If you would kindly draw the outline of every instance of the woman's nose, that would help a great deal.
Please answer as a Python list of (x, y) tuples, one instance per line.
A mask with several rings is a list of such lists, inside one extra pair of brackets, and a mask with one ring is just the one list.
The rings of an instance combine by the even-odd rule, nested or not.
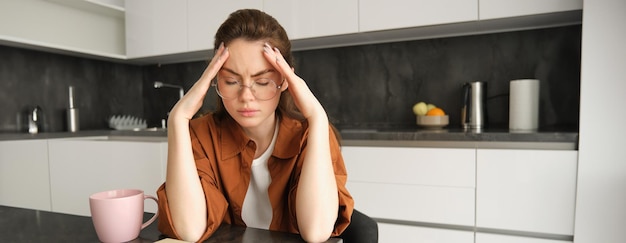
[(251, 86), (241, 85), (240, 96), (243, 100), (251, 100), (255, 99), (254, 93)]

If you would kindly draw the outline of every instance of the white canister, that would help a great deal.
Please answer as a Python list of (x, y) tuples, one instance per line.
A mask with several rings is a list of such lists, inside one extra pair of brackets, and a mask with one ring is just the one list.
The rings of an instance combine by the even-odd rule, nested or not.
[(539, 110), (539, 98), (540, 82), (536, 79), (520, 79), (510, 81), (510, 91), (509, 114), (509, 129), (513, 132), (530, 132), (538, 130)]

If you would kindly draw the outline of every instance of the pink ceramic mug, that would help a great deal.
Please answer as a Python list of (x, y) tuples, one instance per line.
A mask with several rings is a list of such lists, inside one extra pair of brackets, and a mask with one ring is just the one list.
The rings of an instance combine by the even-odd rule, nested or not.
[(95, 193), (89, 197), (90, 207), (93, 223), (100, 242), (125, 242), (130, 241), (138, 237), (140, 231), (152, 223), (157, 218), (158, 213), (146, 222), (142, 224), (144, 211), (144, 199), (151, 199), (157, 202), (157, 200), (154, 196), (144, 195), (143, 190), (129, 189), (121, 189)]

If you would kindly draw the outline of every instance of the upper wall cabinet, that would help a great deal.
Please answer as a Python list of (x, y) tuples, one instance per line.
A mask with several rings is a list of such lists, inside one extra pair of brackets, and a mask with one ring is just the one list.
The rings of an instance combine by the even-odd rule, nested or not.
[(128, 58), (134, 58), (150, 56), (180, 53), (187, 51), (187, 1), (153, 0), (150, 1), (126, 1), (126, 50)]
[(125, 57), (124, 41), (125, 43), (123, 10), (116, 10), (87, 2), (83, 4), (75, 4), (78, 0), (71, 1), (63, 0), (34, 1), (0, 1), (0, 45), (5, 45), (46, 51), (55, 53), (70, 54), (77, 56), (82, 56), (111, 58), (119, 60)]
[(355, 33), (359, 31), (359, 15), (358, 11), (359, 1), (357, 0), (334, 1), (330, 0), (306, 1), (278, 0), (266, 0), (263, 7), (264, 11), (276, 18), (286, 30), (291, 39), (301, 39)]
[(221, 24), (234, 10), (246, 8), (260, 9), (275, 17), (286, 30), (292, 42), (292, 50), (301, 50), (433, 38), (449, 36), (467, 35), (501, 31), (510, 31), (559, 25), (580, 23), (581, 14), (570, 14), (582, 8), (582, 0), (437, 0), (358, 0), (334, 1), (329, 0), (309, 1), (269, 0), (248, 0), (220, 2), (201, 0), (135, 0), (126, 2), (126, 48), (127, 58), (131, 61), (146, 64), (206, 60), (214, 46), (214, 35)]
[(578, 10), (582, 10), (582, 0), (480, 0), (479, 17), (480, 20), (496, 19), (498, 18), (515, 17), (529, 15), (541, 14), (566, 11)]
[(582, 0), (363, 0), (332, 1), (328, 0), (308, 1), (270, 0), (214, 1), (198, 0), (46, 0), (32, 1), (0, 1), (0, 45), (5, 45), (84, 57), (147, 64), (205, 60), (213, 48), (214, 34), (221, 23), (236, 9), (249, 8), (260, 9), (274, 16), (285, 28), (293, 42), (292, 50), (301, 50), (466, 35), (489, 32), (510, 31), (582, 23)]
[(414, 27), (472, 21), (478, 20), (478, 4), (477, 0), (389, 0), (385, 1), (375, 0), (359, 0), (359, 11), (360, 31), (365, 32)]
[(206, 50), (213, 49), (214, 43), (214, 36), (221, 24), (227, 19), (229, 14), (235, 10), (247, 8), (258, 9), (262, 9), (263, 5), (262, 0), (225, 1), (215, 2), (217, 1), (195, 0), (188, 0), (187, 12), (188, 44), (188, 50), (193, 51)]
[(213, 49), (214, 35), (221, 24), (232, 11), (243, 8), (249, 8), (262, 9), (262, 0), (229, 1), (223, 2), (196, 0), (177, 1), (165, 0), (151, 0), (149, 1), (126, 1), (126, 41), (127, 55), (129, 59), (185, 53), (197, 51), (204, 51)]

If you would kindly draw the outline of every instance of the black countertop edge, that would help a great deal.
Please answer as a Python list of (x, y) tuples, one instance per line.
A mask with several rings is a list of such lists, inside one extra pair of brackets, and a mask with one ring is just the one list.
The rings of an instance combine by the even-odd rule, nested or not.
[[(400, 129), (396, 130), (392, 129), (384, 129), (380, 130), (372, 129), (344, 129), (339, 131), (343, 141), (379, 141), (410, 142), (414, 141), (421, 142), (484, 142), (495, 143), (499, 142), (524, 143), (563, 143), (572, 144), (577, 148), (578, 140), (578, 132), (568, 131), (542, 131), (523, 133), (510, 132), (506, 130), (497, 129), (478, 131), (466, 131), (462, 129)], [(162, 129), (157, 130), (144, 130), (138, 131), (116, 130), (98, 130), (71, 132), (61, 132), (30, 134), (26, 133), (0, 133), (0, 141), (16, 140), (39, 139), (84, 138), (82, 137), (106, 137), (110, 138), (115, 137), (119, 140), (131, 140), (135, 138), (139, 141), (145, 141), (146, 138), (155, 140), (166, 141), (167, 135), (167, 131)]]
[(380, 130), (344, 130), (340, 132), (343, 140), (397, 140), (420, 141), (470, 141), (479, 142), (483, 141), (488, 142), (563, 142), (578, 143), (578, 132), (569, 132), (547, 131), (520, 133), (498, 130), (489, 131), (489, 130), (477, 132), (478, 131), (450, 130), (441, 129), (443, 130), (404, 130), (400, 131)]
[(16, 140), (39, 139), (52, 139), (73, 138), (96, 137), (108, 137), (112, 136), (125, 137), (145, 137), (164, 138), (164, 141), (167, 137), (167, 131), (162, 129), (158, 130), (142, 130), (138, 131), (126, 130), (94, 130), (71, 132), (61, 132), (39, 133), (35, 134), (23, 133), (0, 133), (0, 141), (7, 140)]
[(463, 148), (484, 148), (507, 149), (543, 149), (574, 150), (578, 150), (578, 132), (570, 131), (567, 130), (563, 131), (555, 129), (529, 132), (513, 132), (506, 129), (494, 129), (472, 130), (457, 129), (453, 128), (449, 129), (419, 129), (410, 128), (406, 129), (341, 129), (342, 145), (349, 146), (377, 146), (382, 147), (386, 146), (401, 147), (422, 147)]

